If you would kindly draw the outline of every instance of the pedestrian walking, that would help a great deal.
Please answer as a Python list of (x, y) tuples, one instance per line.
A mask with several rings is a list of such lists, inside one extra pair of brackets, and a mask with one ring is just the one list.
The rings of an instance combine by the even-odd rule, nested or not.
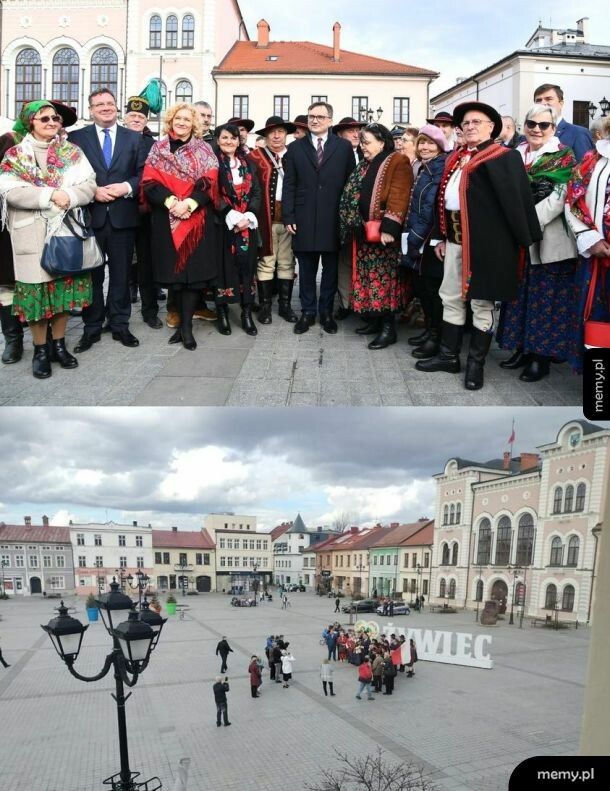
[(225, 726), (231, 725), (228, 719), (228, 704), (226, 694), (229, 690), (228, 678), (225, 675), (224, 679), (220, 676), (216, 676), (216, 682), (213, 686), (213, 691), (216, 704), (217, 716), (217, 727), (220, 727), (222, 718)]
[(338, 596), (335, 600), (335, 609), (334, 611), (335, 613), (340, 612), (340, 599)]
[(330, 659), (323, 659), (321, 664), (320, 673), (324, 694), (324, 695), (328, 697), (327, 686), (330, 690), (330, 696), (335, 696), (333, 685), (334, 668), (330, 664)]
[(420, 610), (423, 611), (424, 607), (425, 598), (423, 594), (420, 597)]
[(216, 656), (220, 655), (222, 660), (221, 668), (220, 669), (220, 673), (226, 673), (227, 669), (227, 660), (229, 652), (233, 652), (229, 645), (225, 636), (224, 635), (217, 645), (216, 650)]
[(396, 669), (392, 660), (389, 652), (384, 653), (383, 682), (386, 690), (381, 694), (387, 695), (391, 695), (394, 687), (394, 679), (396, 675)]
[(331, 627), (328, 632), (325, 639), (328, 650), (328, 660), (333, 659), (335, 662), (337, 659), (337, 647), (338, 633)]
[(262, 675), (258, 657), (253, 654), (248, 670), (250, 676), (251, 696), (254, 698), (260, 697), (258, 690), (262, 683)]
[(415, 640), (411, 637), (409, 646), (410, 656), (410, 660), (407, 666), (407, 677), (414, 677), (414, 665), (418, 660), (417, 650), (416, 647)]
[(283, 687), (288, 689), (289, 685), (288, 681), (289, 682), (292, 678), (292, 665), (295, 660), (294, 656), (289, 651), (285, 649), (282, 653), (282, 663)]
[(3, 659), (2, 650), (0, 646), (0, 663), (4, 666), (2, 667), (6, 668), (10, 667), (10, 664), (6, 662), (4, 658)]
[(372, 669), (369, 657), (366, 656), (358, 669), (358, 680), (360, 685), (357, 693), (355, 697), (360, 700), (362, 691), (366, 689), (367, 695), (367, 700), (374, 700), (374, 697), (372, 693), (371, 683), (372, 679)]
[(289, 599), (285, 592), (282, 598), (282, 609), (287, 609), (287, 608), (289, 605)]

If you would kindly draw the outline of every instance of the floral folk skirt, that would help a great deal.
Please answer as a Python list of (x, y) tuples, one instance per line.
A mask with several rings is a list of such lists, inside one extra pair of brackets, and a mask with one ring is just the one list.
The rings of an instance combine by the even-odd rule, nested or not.
[(384, 247), (379, 244), (370, 244), (362, 241), (357, 247), (355, 271), (352, 278), (351, 306), (355, 313), (369, 313), (398, 312), (407, 307), (411, 297), (411, 272), (401, 266), (401, 250), (395, 247)]
[(20, 281), (16, 281), (12, 310), (13, 315), (17, 316), (21, 322), (34, 322), (46, 319), (48, 320), (59, 314), (64, 313), (74, 308), (82, 308), (90, 306), (92, 299), (92, 284), (90, 272), (80, 275), (65, 277), (42, 283), (25, 283)]

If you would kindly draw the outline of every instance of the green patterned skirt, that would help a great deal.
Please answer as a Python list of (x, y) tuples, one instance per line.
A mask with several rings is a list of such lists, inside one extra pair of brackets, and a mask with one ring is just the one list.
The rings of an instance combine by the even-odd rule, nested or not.
[(12, 310), (13, 315), (17, 316), (21, 322), (34, 322), (46, 319), (51, 319), (56, 315), (66, 312), (74, 308), (81, 308), (88, 307), (92, 301), (92, 284), (90, 272), (80, 275), (65, 277), (42, 283), (24, 283), (20, 281), (16, 281)]

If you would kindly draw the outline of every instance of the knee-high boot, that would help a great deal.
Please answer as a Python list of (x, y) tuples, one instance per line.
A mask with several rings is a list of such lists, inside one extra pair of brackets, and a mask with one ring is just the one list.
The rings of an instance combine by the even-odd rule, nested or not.
[(217, 319), (217, 327), (220, 334), (226, 335), (230, 335), (232, 332), (229, 316), (228, 304), (216, 303)]
[(482, 388), (484, 383), (484, 376), (483, 371), (486, 357), (490, 347), (492, 339), (492, 333), (483, 331), (477, 328), (473, 325), (470, 332), (471, 334), (469, 351), (466, 365), (465, 384), (465, 388), (469, 390), (477, 390)]
[(194, 350), (198, 347), (193, 335), (193, 316), (199, 300), (200, 294), (197, 290), (183, 289), (181, 293), (181, 320), (180, 331), (183, 347), (188, 350)]
[(259, 298), (261, 306), (258, 317), (258, 322), (262, 324), (272, 324), (272, 312), (273, 280), (259, 280), (258, 283)]
[(2, 363), (7, 364), (12, 364), (21, 360), (23, 353), (23, 327), (18, 318), (12, 315), (11, 310), (11, 306), (4, 306), (0, 308), (0, 316), (1, 328), (5, 341), (5, 347), (2, 356)]
[(249, 336), (256, 336), (258, 333), (257, 328), (252, 319), (252, 307), (251, 303), (244, 303), (242, 300), (241, 321), (242, 328)]
[(278, 279), (279, 299), (279, 308), (278, 312), (280, 316), (290, 323), (295, 323), (298, 321), (298, 317), (291, 307), (291, 301), (294, 284), (294, 279)]
[(441, 338), (439, 352), (434, 358), (419, 360), (416, 364), (416, 369), (425, 372), (439, 372), (460, 373), (460, 362), (459, 353), (463, 331), (463, 327), (458, 325), (451, 324), (447, 322), (443, 322), (441, 332)]

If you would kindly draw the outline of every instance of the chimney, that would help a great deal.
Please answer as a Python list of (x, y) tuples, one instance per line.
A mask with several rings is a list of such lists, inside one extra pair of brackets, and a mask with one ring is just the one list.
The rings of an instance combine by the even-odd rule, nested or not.
[(257, 24), (258, 37), (257, 44), (257, 48), (269, 48), (269, 41), (270, 27), (266, 20), (262, 19)]
[(523, 453), (523, 451), (520, 455), (520, 468), (521, 472), (533, 469), (537, 467), (539, 462), (539, 458), (538, 454), (534, 453)]
[(31, 526), (32, 522), (31, 520), (31, 516), (24, 516), (24, 524), (27, 526)]
[(582, 43), (589, 43), (589, 17), (584, 17), (577, 21), (577, 27), (578, 31), (582, 34)]
[(317, 532), (320, 533), (321, 533), (323, 528), (321, 527), (323, 526), (318, 526), (316, 529)]
[(396, 528), (398, 527), (400, 523), (398, 522), (392, 522), (390, 525), (391, 528)]
[(178, 528), (176, 526), (172, 526), (172, 532), (178, 532)]
[(48, 516), (44, 515), (42, 517), (42, 522), (43, 526), (48, 527), (49, 525), (49, 520)]
[(355, 534), (357, 534), (359, 531), (357, 526), (352, 526), (350, 529), (350, 533)]
[(70, 526), (74, 525), (73, 524), (73, 522), (70, 518), (69, 523)]
[(333, 29), (333, 61), (338, 62), (340, 61), (340, 36), (341, 26), (339, 22), (335, 22)]
[(510, 468), (511, 456), (510, 452), (506, 451), (503, 455), (503, 469), (508, 471)]

